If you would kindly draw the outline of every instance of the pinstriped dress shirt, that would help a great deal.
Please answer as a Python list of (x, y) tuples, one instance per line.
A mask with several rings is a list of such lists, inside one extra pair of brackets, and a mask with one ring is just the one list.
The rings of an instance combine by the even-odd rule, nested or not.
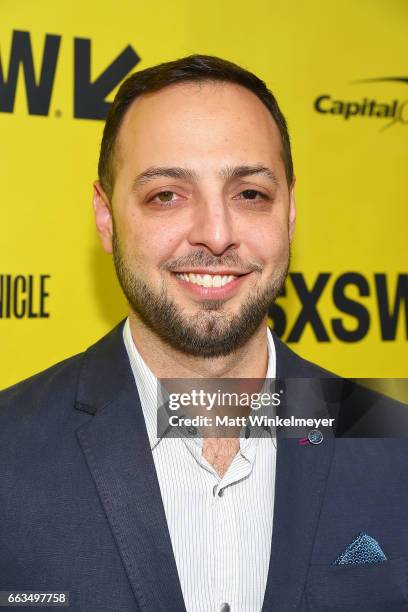
[[(202, 455), (202, 440), (197, 438), (157, 438), (157, 379), (142, 358), (133, 341), (128, 319), (123, 330), (124, 341), (138, 390), (160, 488), (179, 578), (187, 612), (261, 612), (269, 566), (272, 532), (275, 482), (276, 440), (265, 430), (260, 437), (240, 438), (240, 449), (222, 478)], [(268, 363), (267, 378), (276, 378), (276, 355), (272, 335), (268, 329)]]

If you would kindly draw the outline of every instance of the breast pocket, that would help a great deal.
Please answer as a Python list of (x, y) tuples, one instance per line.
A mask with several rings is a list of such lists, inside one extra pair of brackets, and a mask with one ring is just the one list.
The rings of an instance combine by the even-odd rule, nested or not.
[(361, 564), (329, 566), (317, 565), (311, 566), (307, 580), (306, 593), (307, 609), (316, 612), (342, 611), (367, 612), (383, 612), (387, 611), (400, 612), (408, 610), (408, 597), (407, 558), (399, 558), (374, 564)]

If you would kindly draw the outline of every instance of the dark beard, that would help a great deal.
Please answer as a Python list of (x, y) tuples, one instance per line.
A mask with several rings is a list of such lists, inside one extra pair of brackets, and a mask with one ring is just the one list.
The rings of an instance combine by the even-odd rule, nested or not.
[(122, 256), (118, 239), (115, 230), (113, 236), (113, 256), (117, 277), (131, 308), (143, 323), (166, 343), (179, 351), (197, 357), (214, 358), (227, 355), (243, 346), (257, 330), (266, 316), (270, 307), (280, 292), (286, 278), (289, 266), (289, 260), (284, 269), (279, 270), (272, 282), (264, 290), (258, 289), (242, 307), (238, 314), (218, 312), (224, 303), (220, 300), (203, 300), (201, 312), (186, 317), (173, 300), (169, 298), (163, 283), (160, 293), (156, 293), (143, 281), (134, 275)]

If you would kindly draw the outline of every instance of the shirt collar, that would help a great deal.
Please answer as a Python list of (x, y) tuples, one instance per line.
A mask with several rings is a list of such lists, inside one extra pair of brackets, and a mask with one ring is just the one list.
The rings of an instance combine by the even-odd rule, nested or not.
[[(157, 392), (158, 382), (156, 377), (141, 356), (132, 338), (130, 327), (129, 318), (127, 318), (123, 329), (123, 338), (126, 349), (139, 394), (141, 404), (151, 449), (153, 450), (161, 440), (157, 435)], [(266, 379), (274, 379), (276, 376), (276, 351), (271, 331), (267, 327), (268, 362)]]

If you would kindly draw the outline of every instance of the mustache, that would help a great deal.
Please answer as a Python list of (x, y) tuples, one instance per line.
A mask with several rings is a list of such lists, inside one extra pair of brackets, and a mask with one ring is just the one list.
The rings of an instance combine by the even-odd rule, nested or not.
[(244, 262), (240, 256), (235, 252), (230, 251), (218, 257), (215, 257), (205, 250), (199, 250), (182, 257), (170, 259), (161, 266), (161, 269), (170, 272), (175, 271), (181, 268), (198, 267), (206, 267), (215, 269), (218, 267), (232, 267), (241, 270), (243, 274), (255, 271), (261, 272), (263, 268), (259, 263), (253, 262)]

